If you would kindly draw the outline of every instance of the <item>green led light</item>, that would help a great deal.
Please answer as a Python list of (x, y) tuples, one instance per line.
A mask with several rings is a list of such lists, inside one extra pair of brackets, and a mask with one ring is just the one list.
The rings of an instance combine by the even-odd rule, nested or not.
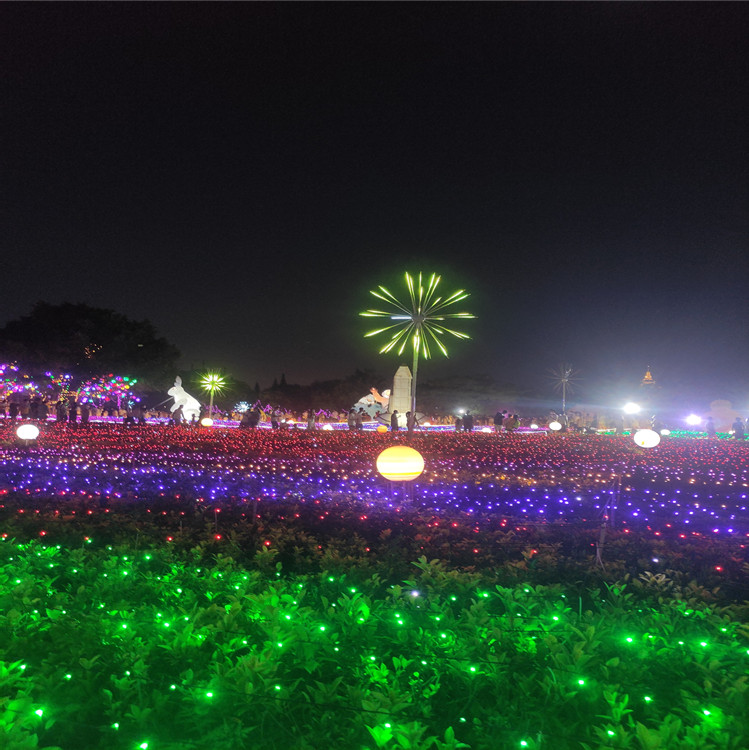
[(703, 709), (703, 713), (706, 717), (707, 716), (711, 715), (711, 712), (707, 709)]
[(326, 630), (326, 626), (322, 625), (320, 625), (319, 628), (320, 631), (324, 631)]
[(633, 638), (631, 637), (627, 637), (626, 640), (626, 642), (631, 643), (633, 642)]
[(528, 742), (524, 740), (521, 740), (520, 742), (520, 746), (522, 747), (526, 747), (528, 746)]
[(44, 711), (43, 709), (38, 709), (33, 712), (38, 716), (42, 718)]
[(609, 736), (615, 736), (615, 732), (612, 730), (607, 730), (608, 737)]
[(214, 697), (214, 693), (212, 692), (206, 692), (205, 694), (206, 698), (212, 698)]
[(652, 702), (653, 698), (649, 696), (644, 696), (644, 701), (647, 702)]
[(282, 689), (280, 685), (276, 685), (274, 686), (275, 690), (280, 691)]
[(143, 742), (138, 746), (139, 750), (148, 750), (149, 744), (148, 742)]
[(700, 641), (700, 645), (703, 647), (707, 647), (707, 642), (703, 642), (705, 641), (701, 642)]
[(68, 680), (72, 679), (72, 674), (68, 673), (64, 675), (64, 679)]
[(116, 730), (119, 729), (119, 725), (120, 726), (118, 722), (116, 722), (112, 724), (111, 727), (112, 728)]
[(170, 690), (176, 690), (176, 684), (171, 684), (170, 686)]
[(577, 680), (578, 684), (582, 686), (585, 685), (585, 680), (581, 678)]

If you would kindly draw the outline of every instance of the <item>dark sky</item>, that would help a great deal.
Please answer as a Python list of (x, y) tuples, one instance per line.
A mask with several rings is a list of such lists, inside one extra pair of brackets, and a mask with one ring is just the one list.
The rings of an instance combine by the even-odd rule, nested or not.
[(450, 361), (435, 359), (421, 367), (423, 379), (482, 372), (525, 387), (544, 387), (548, 370), (564, 360), (579, 368), (583, 388), (639, 381), (648, 363), (657, 379), (711, 399), (728, 395), (748, 409), (749, 191), (747, 177), (749, 7), (744, 3), (453, 3), (9, 4), (0, 5), (2, 280), (0, 324), (28, 313), (35, 300), (83, 302), (149, 320), (183, 352), (185, 365), (220, 366), (239, 379), (265, 386), (283, 372), (290, 383), (345, 376), (358, 367), (394, 371), (398, 358), (379, 356), (358, 312), (371, 304), (368, 290), (382, 283), (401, 293), (403, 270), (441, 273), (445, 292), (463, 287), (472, 293), (465, 307), (480, 317), (462, 325), (474, 340), (452, 346)]

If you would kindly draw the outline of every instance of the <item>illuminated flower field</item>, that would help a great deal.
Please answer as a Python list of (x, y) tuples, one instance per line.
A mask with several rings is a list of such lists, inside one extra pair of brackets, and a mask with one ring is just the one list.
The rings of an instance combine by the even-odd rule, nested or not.
[(3, 472), (0, 481), (0, 636), (0, 747), (17, 748), (339, 748), (745, 748), (749, 742), (749, 608), (747, 601), (749, 445), (727, 440), (666, 439), (654, 450), (639, 449), (626, 437), (459, 434), (398, 435), (425, 455), (426, 470), (410, 490), (388, 485), (373, 469), (377, 454), (395, 441), (391, 435), (106, 426), (78, 430), (49, 426), (36, 444), (21, 445), (7, 427), (0, 435)]

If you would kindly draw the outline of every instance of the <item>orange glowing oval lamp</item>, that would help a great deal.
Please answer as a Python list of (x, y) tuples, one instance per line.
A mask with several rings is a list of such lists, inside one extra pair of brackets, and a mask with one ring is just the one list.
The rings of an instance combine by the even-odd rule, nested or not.
[(387, 426), (383, 424), (379, 424), (375, 430), (379, 433), (386, 433), (388, 430)]
[(424, 460), (420, 453), (411, 447), (398, 445), (389, 447), (380, 453), (376, 460), (376, 466), (379, 473), (385, 478), (391, 481), (411, 481), (421, 475), (425, 466)]

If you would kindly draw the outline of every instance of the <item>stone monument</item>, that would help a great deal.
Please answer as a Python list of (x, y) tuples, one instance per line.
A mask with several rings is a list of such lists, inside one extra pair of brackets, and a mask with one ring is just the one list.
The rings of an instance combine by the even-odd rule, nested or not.
[(393, 386), (388, 406), (388, 410), (390, 414), (396, 409), (399, 413), (399, 422), (405, 427), (406, 413), (411, 410), (411, 394), (412, 376), (410, 370), (407, 366), (403, 365), (398, 368), (395, 374), (393, 382)]

